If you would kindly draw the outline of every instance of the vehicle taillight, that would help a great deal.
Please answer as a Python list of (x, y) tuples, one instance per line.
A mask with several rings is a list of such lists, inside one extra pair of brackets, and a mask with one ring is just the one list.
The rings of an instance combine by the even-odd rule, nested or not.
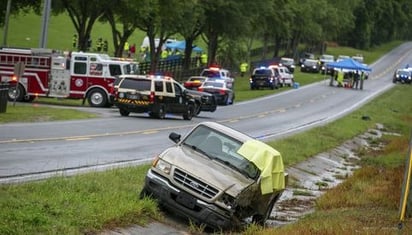
[(149, 96), (149, 102), (153, 103), (155, 100), (155, 92), (152, 91)]
[(219, 94), (224, 95), (226, 93), (225, 90), (221, 90), (223, 89), (219, 90)]
[(198, 88), (197, 90), (203, 92), (203, 88), (199, 87)]

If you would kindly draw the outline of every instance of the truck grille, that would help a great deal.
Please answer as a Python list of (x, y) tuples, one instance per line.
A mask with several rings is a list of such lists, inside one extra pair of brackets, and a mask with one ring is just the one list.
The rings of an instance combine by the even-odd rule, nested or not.
[(175, 169), (174, 173), (173, 178), (176, 182), (192, 191), (196, 192), (197, 193), (206, 198), (210, 199), (214, 197), (218, 192), (219, 191), (215, 188), (205, 183), (186, 173), (178, 169)]

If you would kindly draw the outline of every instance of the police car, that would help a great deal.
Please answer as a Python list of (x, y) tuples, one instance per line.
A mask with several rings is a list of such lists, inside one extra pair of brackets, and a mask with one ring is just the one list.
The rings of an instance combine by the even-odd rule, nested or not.
[(393, 79), (393, 83), (398, 83), (396, 82), (411, 84), (412, 78), (411, 70), (409, 69), (398, 69), (394, 72)]
[(167, 113), (178, 115), (182, 115), (183, 119), (190, 120), (201, 111), (206, 111), (215, 112), (217, 105), (213, 95), (206, 93), (202, 93), (184, 88), (181, 84), (177, 82), (171, 77), (159, 75), (125, 75), (119, 77), (115, 87), (115, 97), (114, 102), (122, 116), (127, 116), (131, 113), (148, 113), (150, 117), (162, 119), (165, 118)]
[(233, 81), (229, 79), (213, 78), (208, 78), (198, 89), (198, 91), (210, 93), (211, 94), (215, 97), (217, 104), (224, 105), (229, 105), (234, 103), (235, 96), (234, 87)]

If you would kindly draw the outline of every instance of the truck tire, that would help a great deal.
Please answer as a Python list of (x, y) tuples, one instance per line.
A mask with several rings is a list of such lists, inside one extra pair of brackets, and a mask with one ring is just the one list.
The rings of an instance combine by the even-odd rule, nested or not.
[(165, 109), (163, 105), (160, 105), (157, 111), (158, 112), (152, 112), (148, 114), (152, 117), (155, 117), (159, 119), (164, 119), (166, 115), (166, 113)]
[(258, 225), (263, 226), (265, 226), (264, 225), (266, 221), (269, 217), (273, 209), (274, 205), (279, 198), (280, 198), (281, 194), (277, 194), (279, 195), (274, 196), (272, 200), (270, 202), (264, 215), (257, 214), (253, 215), (252, 220), (252, 222)]
[(25, 92), (25, 91), (22, 85), (17, 85), (17, 88), (15, 84), (11, 85), (10, 86), (8, 90), (8, 100), (11, 101), (15, 101), (13, 100), (19, 101), (19, 102), (24, 100)]
[(196, 103), (195, 106), (194, 116), (196, 116), (200, 114), (201, 110), (201, 104), (200, 103)]
[(120, 108), (119, 111), (119, 112), (121, 115), (122, 116), (129, 116), (130, 112), (124, 109)]
[(186, 120), (191, 120), (193, 118), (195, 110), (195, 108), (193, 104), (189, 104), (187, 109), (186, 113), (183, 114), (183, 119)]
[(106, 93), (102, 89), (94, 88), (96, 89), (92, 89), (88, 94), (88, 102), (90, 106), (95, 107), (103, 107), (107, 106), (108, 101)]

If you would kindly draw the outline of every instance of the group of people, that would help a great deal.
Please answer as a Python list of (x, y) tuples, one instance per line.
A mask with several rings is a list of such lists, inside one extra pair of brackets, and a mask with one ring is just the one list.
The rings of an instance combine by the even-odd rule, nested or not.
[(126, 41), (123, 48), (123, 57), (130, 58), (135, 58), (136, 49), (136, 45), (135, 44), (129, 45), (130, 44)]
[(332, 86), (333, 85), (333, 81), (334, 79), (337, 83), (337, 87), (343, 87), (355, 89), (363, 89), (363, 83), (367, 78), (367, 74), (366, 74), (362, 71), (357, 70), (355, 71), (351, 71), (344, 73), (342, 69), (339, 70), (334, 70), (334, 71), (331, 77), (330, 85)]
[[(97, 40), (96, 45), (95, 51), (107, 53), (108, 51), (108, 42), (107, 40), (103, 40), (100, 36)], [(72, 47), (74, 50), (79, 49), (79, 42), (78, 35), (76, 34), (74, 34), (72, 40)], [(92, 39), (89, 37), (88, 36), (86, 40), (87, 46), (87, 51), (91, 51), (92, 47)]]

